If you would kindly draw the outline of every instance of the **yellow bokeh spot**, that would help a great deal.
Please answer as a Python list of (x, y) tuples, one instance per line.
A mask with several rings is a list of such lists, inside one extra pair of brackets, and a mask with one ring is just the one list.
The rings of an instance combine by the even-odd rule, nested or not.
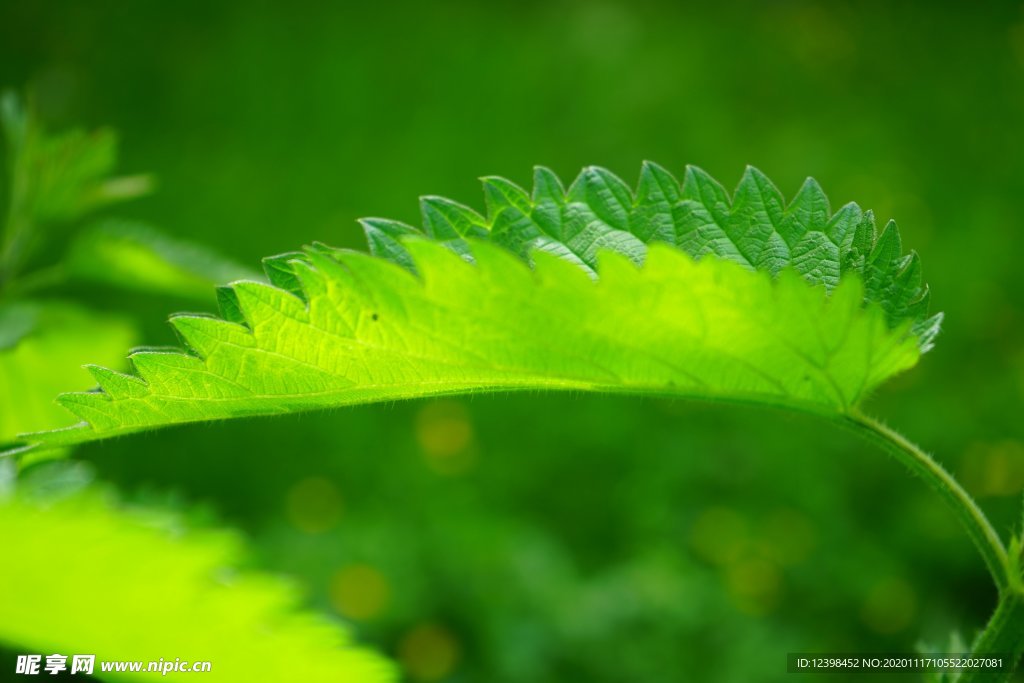
[(374, 567), (364, 564), (353, 564), (342, 568), (332, 578), (330, 588), (330, 599), (333, 605), (339, 612), (347, 617), (358, 620), (368, 620), (380, 615), (387, 607), (390, 597), (390, 587), (386, 578)]
[(690, 539), (694, 550), (704, 559), (718, 565), (725, 565), (736, 561), (746, 552), (748, 545), (748, 526), (746, 520), (735, 510), (724, 507), (710, 507), (701, 513), (691, 528)]
[(288, 520), (301, 531), (312, 534), (325, 532), (334, 526), (340, 518), (342, 510), (342, 501), (340, 493), (334, 483), (322, 477), (311, 477), (300, 481), (289, 489), (286, 495), (286, 512)]
[(962, 477), (966, 486), (977, 496), (1017, 496), (1024, 487), (1024, 444), (1019, 441), (1005, 440), (993, 444), (981, 443), (973, 444), (968, 450), (962, 466)]
[(445, 400), (427, 403), (419, 412), (416, 419), (416, 437), (425, 460), (430, 468), (439, 474), (452, 475), (463, 473), (472, 467), (476, 459), (476, 455), (473, 445), (473, 429), (463, 403)]
[(428, 623), (416, 626), (403, 637), (398, 648), (398, 655), (405, 671), (412, 679), (429, 683), (442, 680), (452, 673), (460, 658), (460, 646), (454, 635), (443, 626)]
[(726, 569), (726, 581), (730, 596), (739, 610), (754, 616), (760, 616), (769, 613), (778, 605), (781, 592), (782, 579), (777, 564), (767, 559), (755, 558), (735, 562)]
[(887, 578), (875, 584), (869, 592), (862, 606), (861, 613), (862, 619), (867, 626), (879, 634), (889, 635), (902, 631), (910, 625), (916, 613), (916, 598), (912, 587), (904, 580), (897, 578)]

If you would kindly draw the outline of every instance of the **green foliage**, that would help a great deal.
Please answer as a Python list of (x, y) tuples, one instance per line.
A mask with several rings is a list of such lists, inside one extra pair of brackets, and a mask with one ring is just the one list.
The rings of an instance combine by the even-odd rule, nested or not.
[(79, 129), (57, 135), (46, 134), (32, 114), (12, 92), (0, 95), (0, 126), (5, 137), (10, 188), (7, 198), (7, 214), (0, 257), (0, 289), (13, 279), (25, 264), (46, 242), (47, 234), (42, 228), (74, 220), (99, 207), (139, 196), (150, 191), (152, 183), (147, 176), (111, 177), (117, 158), (117, 138), (111, 129), (88, 133)]
[(597, 166), (584, 169), (566, 191), (554, 172), (542, 167), (536, 168), (532, 195), (504, 178), (483, 178), (487, 218), (460, 204), (436, 196), (421, 199), (423, 230), (384, 219), (363, 220), (372, 253), (408, 265), (409, 260), (397, 240), (421, 233), (466, 254), (465, 238), (486, 238), (528, 258), (532, 250), (552, 253), (576, 264), (595, 277), (601, 250), (619, 252), (638, 265), (643, 262), (648, 243), (668, 243), (699, 259), (709, 254), (776, 277), (784, 268), (791, 268), (813, 284), (821, 284), (830, 293), (845, 275), (856, 274), (865, 282), (865, 302), (880, 304), (891, 327), (910, 320), (923, 351), (929, 349), (942, 317), (927, 318), (929, 296), (917, 253), (903, 254), (896, 224), (891, 220), (879, 235), (872, 213), (851, 202), (832, 214), (826, 196), (815, 180), (809, 178), (788, 206), (779, 190), (759, 170), (748, 166), (732, 198), (720, 184), (699, 168), (688, 166), (682, 184), (661, 166), (645, 161), (635, 193), (617, 176)]
[[(9, 551), (3, 567), (9, 589), (0, 604), (0, 641), (36, 652), (89, 652), (104, 660), (215, 660), (216, 680), (251, 680), (254, 665), (267, 680), (314, 680), (389, 681), (395, 676), (380, 657), (352, 646), (342, 629), (296, 609), (294, 596), (283, 583), (260, 573), (236, 571), (240, 546), (232, 535), (187, 530), (180, 520), (148, 510), (116, 506), (97, 489), (68, 495), (60, 477), (35, 481), (31, 457), (16, 462), (21, 471), (13, 493), (14, 461), (0, 463), (0, 533)], [(88, 386), (90, 374), (81, 366), (90, 360), (114, 367), (124, 366), (123, 349), (135, 342), (136, 328), (128, 313), (97, 312), (78, 302), (65, 284), (91, 282), (207, 301), (216, 280), (250, 275), (247, 271), (196, 246), (166, 237), (148, 226), (109, 219), (81, 231), (71, 231), (90, 210), (148, 191), (148, 178), (110, 178), (116, 159), (115, 137), (109, 130), (48, 135), (11, 94), (0, 101), (7, 149), (9, 190), (0, 267), (0, 442), (10, 442), (21, 430), (55, 428), (67, 419), (52, 395), (70, 385)], [(103, 674), (103, 679), (136, 680), (148, 675)], [(73, 561), (52, 563), (55, 552)]]
[(117, 159), (117, 137), (111, 129), (105, 129), (89, 132), (79, 129), (55, 135), (46, 134), (32, 115), (13, 93), (7, 92), (0, 100), (0, 117), (7, 142), (15, 188), (12, 194), (12, 205), (25, 212), (33, 221), (42, 222), (72, 220), (103, 205), (139, 196), (151, 190), (151, 181), (147, 176), (111, 178)]
[(100, 282), (114, 287), (134, 289), (177, 297), (186, 297), (205, 302), (211, 300), (211, 286), (225, 281), (244, 278), (257, 279), (258, 275), (198, 245), (167, 236), (147, 224), (130, 221), (109, 219), (89, 226), (77, 236), (66, 257), (66, 268), (70, 276), (79, 280)]
[[(650, 163), (644, 169), (636, 202), (623, 183), (602, 169), (587, 169), (565, 194), (554, 175), (539, 168), (533, 198), (504, 179), (484, 179), (490, 222), (463, 206), (434, 197), (422, 200), (426, 240), (411, 228), (383, 220), (364, 221), (376, 258), (318, 245), (265, 261), (271, 285), (242, 281), (221, 292), (223, 318), (178, 314), (171, 320), (190, 352), (142, 351), (130, 355), (136, 376), (90, 365), (102, 391), (61, 395), (60, 403), (86, 422), (77, 427), (29, 437), (34, 444), (65, 445), (164, 425), (450, 393), (532, 388), (656, 394), (783, 405), (814, 412), (845, 413), (886, 378), (912, 366), (929, 343), (938, 319), (923, 322), (926, 300), (916, 256), (901, 257), (894, 226), (876, 240), (871, 219), (851, 204), (834, 218), (812, 181), (786, 210), (764, 199), (773, 190), (756, 170), (747, 171), (731, 212), (707, 177), (691, 168), (679, 196), (672, 178)], [(788, 244), (796, 244), (792, 261), (765, 254), (787, 254)], [(697, 262), (665, 240), (702, 258)], [(514, 253), (533, 262), (532, 271)]]
[(128, 315), (94, 311), (67, 291), (66, 284), (89, 282), (208, 301), (212, 285), (225, 279), (250, 276), (250, 272), (197, 246), (167, 237), (149, 226), (109, 218), (79, 231), (78, 224), (92, 210), (147, 193), (152, 184), (148, 176), (115, 177), (116, 137), (110, 129), (52, 134), (44, 130), (29, 107), (25, 107), (12, 92), (0, 96), (0, 121), (7, 153), (6, 217), (0, 228), (3, 240), (0, 255), (0, 443), (9, 442), (26, 429), (53, 429), (66, 423), (65, 413), (53, 401), (54, 393), (73, 387), (88, 388), (91, 376), (81, 367), (91, 361), (120, 369), (124, 368), (123, 350), (136, 341), (135, 325)]
[[(726, 3), (324, 3), (298, 13), (285, 4), (219, 4), (201, 12), (188, 3), (0, 3), (2, 81), (35, 87), (39, 112), (55, 122), (117, 123), (125, 154), (122, 172), (158, 171), (162, 191), (151, 200), (107, 212), (147, 220), (249, 263), (318, 239), (358, 249), (363, 239), (353, 219), (369, 212), (421, 226), (413, 197), (426, 192), (454, 197), (484, 213), (473, 178), (496, 172), (529, 189), (529, 166), (544, 162), (569, 182), (583, 164), (598, 161), (633, 183), (642, 158), (654, 158), (681, 177), (685, 162), (697, 163), (733, 189), (745, 162), (759, 166), (792, 198), (807, 173), (818, 179), (837, 209), (850, 199), (898, 221), (904, 244), (920, 251), (936, 307), (948, 316), (937, 348), (918, 367), (876, 391), (862, 406), (935, 451), (985, 508), (997, 530), (1019, 528), (1022, 472), (1024, 292), (1018, 256), (1024, 153), (1024, 33), (1019, 3)], [(332, 610), (331, 577), (348, 562), (369, 563), (391, 582), (391, 600), (376, 618), (358, 622), (360, 636), (397, 655), (410, 628), (427, 620), (444, 625), (460, 645), (448, 681), (675, 683), (683, 669), (692, 681), (790, 681), (777, 653), (797, 650), (910, 651), (918, 638), (941, 643), (956, 624), (970, 644), (992, 598), (991, 582), (954, 523), (922, 486), (823, 422), (780, 412), (650, 398), (527, 392), (382, 404), (284, 417), (202, 424), (88, 444), (74, 452), (129, 494), (150, 486), (214, 508), (247, 533), (263, 565), (298, 577), (324, 610)], [(149, 344), (174, 344), (174, 330), (160, 322), (169, 311), (210, 306), (94, 286), (72, 290), (76, 301), (131, 314)], [(343, 513), (330, 531), (312, 535), (293, 524), (286, 504), (291, 486), (310, 476), (329, 480), (342, 495)], [(645, 603), (635, 594), (663, 584), (645, 578), (632, 590), (612, 591), (601, 578), (622, 573), (656, 547), (675, 562), (665, 575), (694, 589)], [(434, 410), (458, 408), (471, 439), (441, 472), (419, 439)], [(778, 564), (787, 536), (770, 521), (780, 506), (805, 519), (812, 540), (802, 561)], [(526, 527), (570, 573), (560, 573), (504, 533), (509, 526)], [(690, 543), (698, 527), (731, 552), (721, 564), (709, 561)], [(745, 536), (728, 524), (701, 523), (703, 511), (725, 507), (746, 522)], [(162, 40), (140, 40), (139, 26), (159, 26)], [(753, 615), (742, 596), (767, 590)], [(633, 608), (633, 621), (615, 620), (614, 611)], [(501, 554), (476, 539), (507, 546)]]
[(0, 345), (0, 442), (9, 442), (27, 428), (49, 429), (66, 422), (64, 412), (53, 400), (54, 391), (58, 392), (70, 385), (89, 387), (90, 376), (81, 366), (104, 357), (104, 362), (116, 367), (123, 363), (123, 349), (136, 341), (135, 327), (122, 316), (97, 313), (72, 304), (49, 302), (45, 305), (29, 303), (0, 305), (0, 330), (4, 330), (4, 342)]
[[(237, 569), (243, 551), (236, 536), (220, 531), (192, 529), (176, 515), (151, 509), (132, 508), (112, 503), (106, 493), (94, 488), (68, 493), (61, 484), (37, 486), (20, 481), (17, 492), (0, 497), (0, 533), (9, 551), (4, 558), (4, 575), (9, 589), (0, 603), (0, 639), (30, 653), (93, 653), (98, 660), (168, 660), (211, 661), (213, 681), (251, 681), (256, 670), (261, 681), (333, 680), (374, 683), (395, 680), (391, 667), (380, 657), (353, 645), (343, 628), (297, 608), (294, 591), (279, 579), (259, 572)], [(145, 680), (154, 674), (101, 674), (104, 680)], [(195, 674), (171, 672), (167, 680), (186, 680)], [(57, 554), (68, 561), (41, 562)]]

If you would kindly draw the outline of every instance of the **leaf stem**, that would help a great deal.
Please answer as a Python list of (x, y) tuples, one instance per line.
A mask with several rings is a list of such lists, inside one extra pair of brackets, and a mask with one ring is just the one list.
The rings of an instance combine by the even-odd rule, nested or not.
[[(998, 673), (975, 669), (964, 669), (957, 679), (958, 683), (973, 683), (977, 681), (1001, 682), (1009, 680), (1024, 649), (1024, 583), (1020, 575), (1018, 558), (1010, 556), (1000, 538), (978, 505), (956, 480), (932, 457), (900, 434), (874, 419), (861, 414), (852, 414), (843, 419), (844, 426), (886, 451), (919, 475), (947, 502), (958, 517), (982, 556), (999, 590), (999, 601), (995, 612), (973, 645), (972, 656), (996, 656), (1011, 659), (1007, 671)], [(1017, 543), (1013, 543), (1010, 550), (1016, 554), (1021, 550)]]
[(1005, 546), (979, 506), (957, 480), (930, 455), (901, 435), (875, 419), (855, 412), (842, 420), (844, 426), (887, 452), (924, 479), (926, 483), (942, 497), (958, 517), (983, 558), (1001, 594), (1009, 590), (1014, 581), (1009, 570), (1009, 561)]

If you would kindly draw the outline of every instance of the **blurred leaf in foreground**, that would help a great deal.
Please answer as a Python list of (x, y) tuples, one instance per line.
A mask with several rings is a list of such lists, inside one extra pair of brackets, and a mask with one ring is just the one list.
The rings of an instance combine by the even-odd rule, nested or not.
[[(188, 530), (170, 514), (128, 509), (111, 504), (98, 490), (86, 490), (61, 496), (38, 496), (24, 490), (0, 500), (0, 534), (5, 540), (5, 585), (9, 587), (0, 603), (0, 640), (18, 650), (33, 653), (94, 654), (97, 662), (113, 660), (211, 662), (211, 680), (224, 681), (337, 681), (371, 683), (395, 680), (391, 666), (380, 656), (353, 645), (345, 630), (311, 613), (297, 611), (295, 597), (287, 585), (270, 575), (232, 569), (241, 554), (239, 541), (229, 533)], [(103, 673), (104, 680), (148, 680), (152, 673)], [(170, 672), (165, 680), (191, 680), (192, 674)]]

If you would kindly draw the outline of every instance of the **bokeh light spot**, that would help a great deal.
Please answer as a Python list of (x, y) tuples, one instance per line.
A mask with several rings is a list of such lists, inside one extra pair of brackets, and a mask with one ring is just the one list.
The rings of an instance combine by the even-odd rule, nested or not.
[(726, 571), (726, 580), (730, 595), (738, 609), (750, 615), (759, 616), (769, 613), (778, 605), (781, 592), (782, 579), (778, 566), (772, 561), (761, 558), (754, 558), (736, 561)]
[(715, 564), (724, 565), (739, 559), (747, 547), (747, 522), (737, 511), (725, 507), (713, 506), (703, 511), (695, 521), (691, 529), (691, 544), (699, 556)]
[(427, 465), (438, 474), (453, 475), (460, 474), (468, 470), (475, 464), (476, 454), (473, 445), (473, 429), (464, 405), (456, 401), (445, 400), (426, 403), (419, 412), (416, 419), (416, 437)]
[(965, 485), (971, 492), (980, 497), (991, 496), (1017, 496), (1024, 487), (1024, 443), (1012, 440), (1005, 440), (995, 443), (975, 443), (969, 447), (961, 467), (960, 475)]
[(415, 627), (407, 633), (401, 641), (398, 649), (399, 659), (408, 675), (415, 680), (427, 683), (442, 680), (451, 674), (458, 662), (460, 655), (460, 646), (454, 635), (446, 628), (437, 624), (425, 623)]
[(390, 586), (386, 578), (375, 568), (366, 564), (353, 564), (342, 568), (333, 577), (330, 588), (330, 599), (335, 608), (346, 617), (358, 620), (367, 620), (381, 615), (386, 609), (390, 599)]
[(867, 626), (879, 634), (888, 635), (902, 631), (910, 625), (916, 612), (916, 597), (912, 587), (902, 579), (891, 577), (878, 582), (870, 590), (860, 612), (862, 619)]
[(286, 514), (291, 524), (301, 531), (311, 534), (322, 533), (332, 528), (340, 519), (342, 511), (342, 500), (340, 492), (333, 482), (323, 477), (311, 477), (302, 480), (293, 485), (286, 494)]

